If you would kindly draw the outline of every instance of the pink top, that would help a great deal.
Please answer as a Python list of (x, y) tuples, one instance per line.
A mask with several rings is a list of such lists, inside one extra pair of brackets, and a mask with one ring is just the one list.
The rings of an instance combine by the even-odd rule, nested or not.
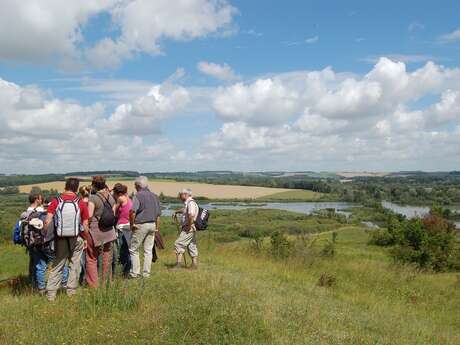
[(128, 200), (126, 204), (125, 205), (121, 205), (118, 210), (118, 221), (117, 223), (118, 225), (123, 224), (129, 224), (129, 214), (132, 207), (132, 201), (129, 197)]

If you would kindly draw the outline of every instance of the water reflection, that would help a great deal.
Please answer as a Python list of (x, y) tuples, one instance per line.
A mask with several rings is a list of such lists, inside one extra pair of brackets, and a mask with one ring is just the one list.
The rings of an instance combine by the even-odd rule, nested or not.
[(383, 207), (389, 209), (394, 212), (405, 216), (410, 219), (411, 218), (422, 217), (429, 213), (430, 209), (429, 207), (418, 206), (400, 205), (393, 203), (385, 201), (383, 201), (382, 204)]
[[(393, 211), (393, 212), (404, 215), (408, 218), (422, 217), (429, 213), (430, 209), (429, 207), (420, 206), (402, 205), (401, 205), (386, 201), (382, 201), (382, 206)], [(457, 229), (460, 229), (460, 222), (454, 222), (455, 226), (456, 224)], [(452, 209), (457, 212), (459, 211), (454, 209)]]
[[(260, 204), (232, 203), (231, 204), (225, 203), (219, 203), (199, 204), (204, 208), (211, 210), (240, 210), (252, 208), (263, 209), (270, 209), (290, 211), (309, 215), (317, 211), (327, 209), (333, 209), (337, 212), (349, 217), (350, 212), (342, 211), (351, 207), (355, 207), (358, 205), (345, 202), (295, 202), (291, 203), (273, 202)], [(175, 209), (182, 207), (176, 204), (165, 205), (162, 215), (171, 216)]]

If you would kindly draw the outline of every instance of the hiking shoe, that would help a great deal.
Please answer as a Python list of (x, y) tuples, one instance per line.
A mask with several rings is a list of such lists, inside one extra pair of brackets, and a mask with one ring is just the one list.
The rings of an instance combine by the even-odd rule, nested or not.
[(46, 289), (38, 289), (38, 294), (41, 296), (45, 296), (46, 294)]
[(198, 264), (195, 264), (193, 263), (190, 268), (190, 270), (197, 270), (198, 268)]

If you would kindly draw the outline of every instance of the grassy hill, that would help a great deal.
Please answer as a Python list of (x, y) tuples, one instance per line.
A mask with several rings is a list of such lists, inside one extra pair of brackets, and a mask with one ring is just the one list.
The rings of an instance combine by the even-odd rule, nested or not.
[[(411, 268), (396, 266), (388, 259), (384, 249), (367, 245), (368, 235), (363, 227), (342, 224), (330, 219), (303, 216), (281, 211), (248, 210), (214, 212), (212, 233), (200, 233), (201, 267), (195, 272), (185, 270), (171, 273), (166, 265), (174, 261), (172, 250), (160, 252), (161, 260), (154, 265), (154, 273), (150, 279), (137, 281), (116, 279), (112, 286), (94, 291), (83, 289), (72, 299), (60, 296), (55, 304), (48, 304), (46, 300), (30, 293), (22, 284), (4, 284), (0, 289), (0, 344), (290, 344), (460, 344), (460, 282), (455, 274), (439, 274), (419, 273)], [(258, 251), (249, 240), (240, 237), (248, 232), (279, 229), (289, 234), (291, 240), (300, 240), (295, 234), (309, 229), (322, 232), (311, 235), (311, 255), (299, 256), (277, 259), (270, 254), (270, 241), (267, 237)], [(25, 274), (27, 270), (27, 258), (21, 248), (5, 245), (0, 248), (0, 279)], [(330, 238), (332, 229), (338, 234), (334, 256), (318, 255), (319, 251)], [(175, 230), (171, 222), (165, 218), (164, 225), (168, 248), (171, 248)], [(247, 229), (244, 221), (249, 219)]]

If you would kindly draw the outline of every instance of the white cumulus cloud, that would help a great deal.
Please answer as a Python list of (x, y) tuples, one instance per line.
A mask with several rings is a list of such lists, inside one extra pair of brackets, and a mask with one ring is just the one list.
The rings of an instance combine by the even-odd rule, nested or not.
[[(114, 67), (138, 53), (158, 54), (162, 52), (160, 41), (165, 38), (179, 41), (195, 39), (227, 29), (231, 24), (237, 10), (225, 0), (198, 0), (178, 1), (156, 0), (89, 0), (67, 1), (45, 0), (1, 0), (2, 18), (0, 22), (0, 59), (38, 63), (54, 63), (65, 69), (79, 68), (88, 62), (98, 67)], [(109, 15), (112, 23), (104, 29), (109, 32), (93, 45), (84, 35), (84, 30), (89, 21), (102, 14)]]
[(227, 63), (221, 64), (223, 65), (205, 61), (200, 61), (197, 65), (198, 70), (202, 73), (220, 80), (227, 81), (232, 81), (240, 79), (240, 76), (236, 73), (234, 71)]

